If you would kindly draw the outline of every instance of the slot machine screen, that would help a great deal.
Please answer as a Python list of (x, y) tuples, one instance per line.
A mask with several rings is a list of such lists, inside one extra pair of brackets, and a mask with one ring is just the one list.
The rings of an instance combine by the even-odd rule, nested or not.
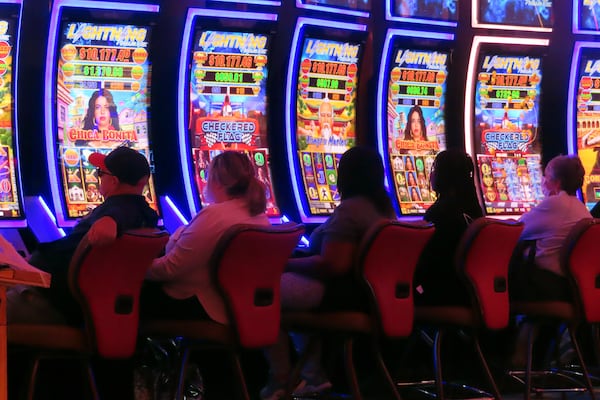
[(423, 214), (435, 200), (435, 194), (429, 190), (429, 174), (436, 154), (445, 149), (445, 125), (444, 112), (449, 53), (440, 51), (399, 48), (395, 52), (389, 75), (387, 103), (387, 139), (390, 168), (395, 193), (399, 203), (402, 214)]
[[(127, 146), (137, 150), (150, 160), (148, 116), (151, 66), (148, 45), (150, 38), (150, 26), (144, 26), (98, 23), (87, 21), (68, 21), (61, 25), (59, 40), (59, 50), (57, 62), (56, 99), (57, 136), (61, 180), (68, 218), (82, 217), (104, 201), (99, 191), (99, 178), (95, 169), (88, 161), (89, 155), (94, 152), (108, 153), (117, 146)], [(158, 210), (152, 177), (143, 194), (154, 209)]]
[(20, 187), (17, 158), (14, 116), (14, 77), (16, 46), (17, 19), (3, 16), (3, 9), (0, 9), (0, 220), (24, 219)]
[(596, 33), (600, 32), (600, 2), (589, 0), (576, 0), (577, 11), (576, 16), (577, 19), (575, 23), (578, 32), (592, 32)]
[(586, 206), (591, 209), (600, 199), (600, 48), (582, 48), (577, 71), (576, 86), (576, 145), (578, 154), (584, 166), (585, 172), (584, 181), (582, 192)]
[(265, 185), (267, 197), (267, 216), (277, 217), (281, 214), (274, 197), (269, 160), (266, 83), (268, 75), (268, 55), (269, 35), (259, 33), (197, 30), (194, 38), (190, 89), (190, 137), (196, 186), (203, 206), (209, 204), (205, 194), (208, 175), (208, 167), (212, 158), (223, 151), (232, 150), (246, 153), (255, 167), (258, 177)]
[(539, 130), (540, 87), (542, 76), (541, 57), (489, 52), (481, 55), (478, 63), (477, 80), (475, 87), (474, 138), (481, 193), (484, 199), (485, 209), (488, 214), (499, 215), (520, 214), (528, 211), (543, 199)]
[(554, 19), (551, 0), (529, 1), (531, 0), (479, 0), (479, 21), (486, 24), (519, 26), (535, 28), (552, 28)]
[(458, 21), (458, 0), (393, 0), (393, 15), (406, 18), (419, 18), (444, 21)]
[(305, 36), (302, 46), (302, 50), (297, 72), (296, 113), (296, 142), (302, 177), (309, 210), (313, 215), (320, 216), (331, 214), (340, 201), (340, 197), (337, 187), (337, 169), (340, 158), (345, 151), (356, 144), (356, 91), (358, 79), (358, 64), (361, 44), (348, 42), (321, 39)]
[(371, 7), (371, 0), (301, 0), (301, 4), (322, 6), (335, 8), (339, 8), (345, 10), (370, 11)]

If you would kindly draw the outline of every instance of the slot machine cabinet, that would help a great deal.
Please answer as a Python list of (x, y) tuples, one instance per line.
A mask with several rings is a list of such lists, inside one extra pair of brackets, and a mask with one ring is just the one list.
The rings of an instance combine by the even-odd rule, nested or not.
[(446, 148), (445, 120), (446, 84), (449, 74), (450, 55), (452, 50), (450, 45), (454, 38), (454, 34), (396, 29), (389, 29), (383, 46), (377, 96), (377, 115), (378, 149), (384, 161), (387, 185), (394, 200), (397, 213), (405, 217), (413, 217), (422, 216), (426, 210), (435, 200), (435, 194), (429, 190), (429, 174), (436, 155)]
[(546, 39), (476, 36), (473, 40), (469, 60), (465, 114), (465, 147), (476, 163), (476, 185), (486, 213), (491, 216), (504, 218), (517, 216), (531, 209), (543, 199), (542, 185), (540, 123), (541, 85), (545, 47), (550, 43)]
[(366, 25), (310, 18), (298, 17), (294, 32), (287, 73), (285, 105), (286, 143), (294, 197), (301, 220), (306, 223), (321, 223), (334, 211), (340, 200), (337, 188), (337, 166), (342, 154), (357, 143), (356, 131), (357, 89), (361, 73), (360, 62), (366, 36)]
[(270, 147), (269, 106), (267, 100), (267, 85), (270, 63), (270, 43), (274, 36), (277, 14), (192, 8), (188, 10), (182, 41), (178, 86), (178, 116), (179, 150), (188, 204), (192, 215), (210, 203), (205, 193), (208, 176), (208, 167), (212, 158), (224, 151), (238, 151), (247, 155), (256, 169), (257, 176), (265, 186), (267, 198), (267, 216), (276, 223), (282, 216), (275, 194), (270, 161)]
[[(44, 97), (53, 100), (45, 103), (45, 140), (50, 184), (56, 216), (60, 227), (73, 227), (76, 222), (103, 201), (98, 189), (99, 180), (96, 171), (88, 161), (89, 155), (94, 152), (108, 153), (117, 146), (127, 146), (137, 150), (148, 158), (152, 172), (154, 170), (150, 116), (150, 92), (152, 77), (152, 32), (159, 9), (159, 5), (137, 3), (59, 0), (52, 5), (46, 61)], [(143, 193), (151, 207), (160, 212), (161, 199), (157, 197), (153, 175)], [(95, 109), (101, 106), (104, 101), (107, 113), (96, 115)], [(166, 218), (175, 216), (176, 212), (167, 212), (161, 217)]]

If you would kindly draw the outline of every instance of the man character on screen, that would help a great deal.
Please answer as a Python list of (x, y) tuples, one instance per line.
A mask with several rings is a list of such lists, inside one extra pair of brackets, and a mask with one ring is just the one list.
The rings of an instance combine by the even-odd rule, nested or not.
[(101, 246), (110, 243), (123, 232), (130, 229), (146, 227), (157, 227), (158, 215), (148, 204), (143, 194), (144, 188), (148, 182), (150, 174), (150, 168), (146, 157), (136, 150), (125, 147), (118, 147), (106, 155), (99, 153), (92, 153), (87, 160), (96, 167), (99, 180), (99, 191), (105, 201), (79, 222), (68, 236), (52, 242), (40, 243), (29, 261), (32, 265), (52, 274), (51, 286), (47, 289), (20, 287), (9, 291), (7, 309), (9, 323), (68, 323), (77, 324), (81, 323), (81, 313), (78, 305), (71, 295), (68, 285), (68, 269), (70, 261), (78, 245), (86, 234), (91, 246)]

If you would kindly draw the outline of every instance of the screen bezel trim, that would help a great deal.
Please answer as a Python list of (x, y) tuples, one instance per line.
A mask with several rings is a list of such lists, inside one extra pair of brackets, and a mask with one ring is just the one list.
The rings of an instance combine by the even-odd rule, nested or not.
[(472, 3), (471, 8), (471, 23), (473, 28), (493, 29), (500, 30), (522, 31), (537, 32), (553, 32), (553, 27), (546, 28), (544, 27), (533, 27), (525, 25), (496, 24), (484, 22), (480, 22), (479, 7), (479, 3), (483, 0), (471, 0)]

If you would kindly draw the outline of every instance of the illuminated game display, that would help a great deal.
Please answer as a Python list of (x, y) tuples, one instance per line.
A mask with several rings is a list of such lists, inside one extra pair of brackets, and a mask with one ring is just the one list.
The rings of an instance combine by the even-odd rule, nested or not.
[(419, 18), (446, 21), (457, 21), (458, 17), (458, 0), (393, 0), (393, 9), (392, 14), (396, 16), (407, 18)]
[(16, 146), (16, 138), (14, 124), (14, 67), (13, 61), (16, 50), (16, 29), (17, 21), (11, 18), (0, 17), (0, 220), (14, 220), (23, 219), (22, 200), (20, 190)]
[(574, 5), (574, 21), (573, 25), (575, 33), (585, 33), (600, 34), (600, 3), (595, 0), (575, 0)]
[(545, 29), (548, 30), (552, 28), (554, 19), (552, 7), (552, 0), (478, 0), (478, 23), (494, 25), (499, 28), (522, 27), (527, 27), (541, 30)]
[(596, 47), (580, 48), (579, 62), (576, 64), (577, 72), (576, 78), (573, 83), (575, 84), (575, 103), (569, 106), (575, 110), (576, 150), (584, 166), (585, 172), (584, 183), (582, 189), (583, 199), (587, 207), (591, 209), (600, 199), (600, 95), (600, 48)]
[(518, 214), (528, 211), (544, 198), (541, 187), (542, 173), (540, 165), (539, 116), (540, 82), (542, 78), (540, 57), (494, 52), (485, 52), (479, 58), (474, 95), (474, 147), (476, 155), (481, 193), (484, 199), (486, 213), (499, 215)]
[[(63, 23), (60, 30), (56, 71), (56, 122), (60, 172), (67, 219), (84, 216), (103, 201), (99, 191), (99, 181), (96, 170), (88, 161), (88, 156), (94, 152), (108, 153), (117, 146), (128, 146), (137, 150), (150, 159), (148, 121), (150, 66), (148, 45), (150, 38), (149, 26), (125, 25), (77, 21)], [(146, 199), (153, 208), (158, 209), (152, 178), (144, 192)]]
[(267, 137), (267, 122), (266, 85), (268, 74), (268, 48), (269, 36), (262, 33), (197, 30), (193, 44), (192, 70), (190, 76), (190, 138), (197, 189), (203, 206), (208, 203), (205, 194), (210, 160), (219, 153), (229, 149), (246, 153), (255, 166), (258, 178), (265, 184), (267, 195), (267, 215), (271, 217), (280, 216), (280, 211), (275, 201), (269, 164), (269, 153)]
[(327, 215), (333, 212), (341, 199), (337, 189), (337, 166), (342, 155), (346, 150), (355, 145), (356, 109), (356, 91), (358, 79), (358, 64), (361, 45), (357, 43), (320, 39), (313, 37), (305, 37), (302, 45), (297, 74), (296, 101), (296, 145), (305, 194), (310, 212), (314, 215)]
[(422, 214), (435, 200), (435, 194), (429, 190), (429, 176), (432, 164), (438, 152), (445, 149), (445, 126), (444, 113), (447, 72), (449, 53), (438, 51), (400, 48), (396, 50), (389, 75), (387, 102), (387, 148), (389, 156), (389, 166), (392, 172), (394, 191), (398, 200), (402, 214)]

